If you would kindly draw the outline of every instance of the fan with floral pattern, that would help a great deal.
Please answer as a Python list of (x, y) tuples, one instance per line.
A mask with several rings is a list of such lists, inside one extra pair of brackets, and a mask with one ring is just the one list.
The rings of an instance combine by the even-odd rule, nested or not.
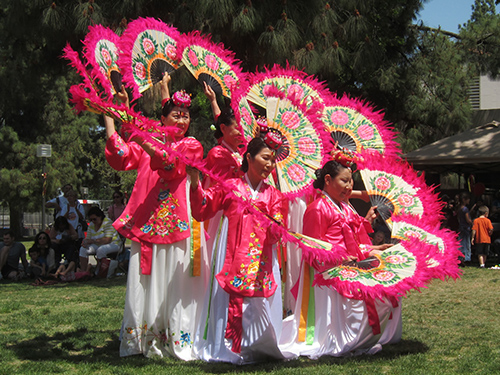
[(233, 53), (225, 49), (222, 45), (213, 43), (208, 36), (201, 36), (197, 30), (182, 37), (178, 47), (178, 54), (181, 58), (183, 63), (195, 78), (201, 83), (205, 82), (217, 93), (231, 99), (232, 92), (237, 86), (241, 78), (242, 72), (238, 62), (233, 58)]
[(442, 216), (440, 212), (442, 205), (433, 189), (427, 185), (423, 177), (418, 175), (416, 171), (406, 162), (374, 153), (364, 152), (358, 162), (361, 176), (372, 205), (377, 207), (377, 211), (391, 229), (392, 227), (392, 216), (402, 214), (412, 214), (428, 220), (430, 224), (438, 223)]
[(426, 261), (429, 252), (433, 251), (433, 246), (415, 239), (411, 239), (399, 243), (377, 254), (360, 261), (350, 261), (316, 274), (315, 279), (315, 284), (321, 286), (330, 286), (346, 297), (358, 299), (375, 298), (391, 298), (403, 296), (408, 290), (424, 287), (426, 282), (432, 278), (434, 273)]
[(461, 274), (458, 267), (459, 261), (459, 257), (463, 255), (459, 250), (459, 245), (456, 234), (449, 230), (440, 228), (439, 224), (430, 225), (416, 216), (412, 215), (400, 215), (392, 217), (392, 228), (391, 237), (393, 244), (403, 240), (408, 240), (412, 238), (416, 238), (423, 242), (435, 245), (435, 251), (429, 253), (426, 261), (434, 272), (433, 276), (439, 278), (450, 277), (455, 279)]
[(120, 39), (120, 54), (118, 64), (123, 74), (123, 78), (127, 86), (132, 88), (133, 97), (136, 99), (145, 91), (161, 80), (166, 71), (170, 74), (180, 66), (180, 60), (177, 54), (177, 44), (180, 38), (180, 33), (174, 28), (158, 20), (151, 18), (139, 18), (130, 23)]
[[(326, 160), (329, 142), (320, 119), (320, 114), (312, 108), (307, 107), (270, 84), (264, 91), (266, 98), (265, 105), (268, 129), (272, 132), (278, 133), (282, 141), (282, 146), (277, 150), (275, 186), (289, 198), (301, 195), (305, 190), (311, 186), (315, 176), (315, 171), (321, 167)], [(233, 98), (232, 103), (237, 122), (242, 128), (242, 132), (247, 142), (256, 136), (260, 130), (252, 110), (247, 100), (247, 96), (250, 86), (240, 87)]]
[(96, 26), (90, 26), (87, 34), (83, 42), (84, 46), (84, 58), (88, 61), (92, 68), (92, 75), (98, 78), (102, 87), (108, 95), (112, 96), (121, 90), (122, 82), (122, 75), (117, 63), (118, 59), (118, 49), (119, 37), (110, 29), (97, 24)]
[(332, 141), (342, 147), (354, 152), (360, 153), (363, 151), (377, 151), (387, 156), (395, 157), (399, 151), (399, 146), (395, 139), (395, 134), (392, 129), (383, 118), (383, 114), (374, 110), (371, 106), (360, 100), (351, 98), (344, 96), (341, 100), (331, 95), (325, 104), (323, 121), (327, 130), (330, 134)]
[(272, 87), (281, 91), (294, 100), (299, 103), (304, 104), (308, 107), (324, 103), (326, 98), (331, 95), (324, 85), (316, 80), (313, 76), (309, 76), (304, 72), (291, 67), (283, 68), (276, 64), (273, 68), (268, 69), (264, 72), (252, 74), (248, 76), (250, 82), (247, 88), (247, 92), (246, 96), (249, 101), (263, 108), (266, 108), (267, 95), (267, 91)]

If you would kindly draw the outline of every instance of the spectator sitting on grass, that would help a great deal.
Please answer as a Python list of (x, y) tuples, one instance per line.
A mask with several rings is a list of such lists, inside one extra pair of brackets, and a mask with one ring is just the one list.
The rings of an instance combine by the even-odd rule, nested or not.
[(83, 242), (79, 252), (80, 258), (80, 266), (83, 271), (87, 269), (89, 255), (94, 255), (95, 253), (98, 262), (97, 269), (99, 269), (101, 260), (111, 253), (118, 253), (121, 245), (120, 238), (110, 219), (106, 218), (102, 210), (98, 207), (92, 207), (88, 212), (88, 217), (91, 222), (87, 235)]
[(36, 278), (45, 277), (47, 273), (46, 266), (46, 259), (40, 256), (40, 252), (37, 248), (31, 247), (28, 252), (31, 259), (29, 267), (29, 274)]
[(16, 280), (20, 279), (23, 275), (19, 271), (19, 260), (22, 262), (25, 272), (27, 272), (28, 264), (26, 257), (26, 250), (23, 244), (15, 241), (15, 237), (13, 231), (9, 230), (3, 236), (3, 242), (0, 242), (0, 266), (2, 277), (7, 279)]
[(52, 246), (55, 252), (55, 263), (57, 268), (62, 258), (63, 253), (67, 261), (73, 260), (76, 252), (76, 247), (75, 242), (78, 238), (78, 234), (72, 225), (68, 221), (64, 216), (59, 216), (55, 221), (54, 225), (51, 229), (49, 235), (51, 240)]
[(39, 257), (44, 259), (46, 264), (46, 273), (48, 274), (54, 271), (56, 267), (55, 260), (55, 252), (53, 248), (51, 248), (52, 244), (51, 243), (50, 237), (47, 233), (42, 231), (38, 233), (35, 237), (33, 246), (29, 249), (29, 254), (33, 248), (39, 252)]

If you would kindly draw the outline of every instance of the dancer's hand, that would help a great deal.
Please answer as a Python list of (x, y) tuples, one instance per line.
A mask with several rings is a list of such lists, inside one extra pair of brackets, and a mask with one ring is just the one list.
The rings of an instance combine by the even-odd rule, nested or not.
[(129, 107), (130, 109), (130, 103), (128, 94), (125, 89), (125, 87), (123, 84), (121, 87), (121, 91), (116, 94), (116, 96), (120, 102), (124, 103), (128, 109)]
[(216, 100), (216, 95), (212, 88), (205, 82), (203, 82), (203, 86), (204, 86), (203, 90), (206, 97), (209, 101), (211, 103)]
[(165, 72), (161, 82), (161, 93), (162, 101), (166, 99), (170, 99), (169, 89), (168, 85), (171, 80), (171, 77), (168, 72)]
[(365, 218), (371, 225), (376, 218), (378, 214), (376, 210), (377, 208), (377, 206), (372, 206), (366, 215)]
[(188, 165), (186, 165), (186, 173), (190, 176), (191, 182), (191, 187), (194, 191), (197, 187), (199, 182), (199, 173), (198, 169)]

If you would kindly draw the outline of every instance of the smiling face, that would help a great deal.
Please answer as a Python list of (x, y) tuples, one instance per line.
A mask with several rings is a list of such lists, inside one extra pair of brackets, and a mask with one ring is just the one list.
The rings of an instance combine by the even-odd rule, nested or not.
[(329, 174), (325, 175), (325, 184), (324, 189), (327, 194), (337, 203), (342, 202), (346, 202), (349, 198), (351, 194), (353, 186), (352, 173), (349, 168), (342, 168), (338, 174), (333, 178)]
[(248, 176), (251, 181), (258, 181), (266, 179), (276, 166), (276, 157), (275, 153), (270, 148), (264, 147), (253, 157), (248, 153), (246, 156), (248, 163)]
[(167, 116), (162, 116), (161, 121), (163, 126), (168, 127), (176, 128), (175, 133), (172, 135), (177, 138), (182, 138), (188, 130), (190, 123), (190, 115), (188, 109), (175, 106), (168, 114)]

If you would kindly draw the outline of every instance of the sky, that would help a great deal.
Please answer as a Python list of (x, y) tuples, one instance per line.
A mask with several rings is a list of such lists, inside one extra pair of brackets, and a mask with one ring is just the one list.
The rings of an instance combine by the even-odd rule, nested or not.
[(424, 5), (423, 9), (420, 13), (420, 18), (424, 23), (424, 25), (437, 28), (439, 26), (444, 30), (457, 33), (459, 24), (464, 24), (469, 20), (472, 13), (472, 8), (470, 7), (474, 4), (474, 0), (428, 0)]

